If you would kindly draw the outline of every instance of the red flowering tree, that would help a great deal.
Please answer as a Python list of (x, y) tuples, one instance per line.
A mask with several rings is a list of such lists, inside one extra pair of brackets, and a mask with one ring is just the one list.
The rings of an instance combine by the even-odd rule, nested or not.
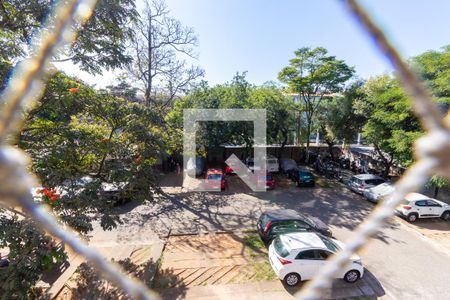
[(42, 198), (43, 202), (53, 207), (59, 204), (58, 200), (61, 198), (61, 194), (54, 188), (43, 188), (37, 190), (37, 193), (42, 195)]

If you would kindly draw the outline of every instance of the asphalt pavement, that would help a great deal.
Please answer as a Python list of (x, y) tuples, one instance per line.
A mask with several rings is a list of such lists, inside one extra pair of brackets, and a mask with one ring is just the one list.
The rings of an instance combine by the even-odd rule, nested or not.
[[(331, 226), (334, 236), (344, 242), (350, 238), (355, 227), (366, 219), (375, 206), (338, 184), (332, 184), (324, 188), (297, 188), (285, 182), (280, 182), (281, 186), (272, 191), (256, 193), (250, 191), (235, 177), (231, 177), (229, 183), (230, 189), (224, 192), (201, 193), (197, 192), (184, 192), (177, 184), (166, 184), (164, 190), (169, 194), (157, 198), (150, 204), (136, 206), (131, 203), (122, 208), (124, 224), (111, 231), (105, 232), (97, 227), (91, 239), (94, 244), (114, 244), (147, 242), (165, 237), (169, 233), (193, 233), (213, 231), (241, 231), (255, 228), (257, 218), (265, 210), (271, 208), (291, 208), (307, 213), (320, 219)], [(412, 227), (404, 224), (394, 217), (388, 223), (364, 248), (360, 255), (370, 275), (374, 278), (379, 294), (391, 299), (450, 299), (450, 251), (421, 234)]]

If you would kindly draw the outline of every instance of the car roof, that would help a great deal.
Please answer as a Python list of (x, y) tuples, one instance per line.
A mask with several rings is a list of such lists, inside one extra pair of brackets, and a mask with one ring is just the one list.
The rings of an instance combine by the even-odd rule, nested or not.
[(290, 209), (279, 209), (275, 210), (269, 210), (263, 213), (266, 215), (270, 218), (274, 220), (284, 220), (299, 219), (303, 219), (304, 217), (303, 215), (294, 210)]
[(353, 176), (361, 180), (376, 179), (384, 179), (376, 175), (372, 174), (358, 174), (360, 175), (355, 175)]
[(207, 172), (207, 174), (223, 174), (223, 171), (220, 169), (208, 169)]
[(427, 196), (419, 193), (413, 192), (415, 193), (410, 193), (405, 196), (405, 200), (411, 201), (415, 201), (424, 200), (430, 199), (431, 198)]
[(261, 170), (257, 170), (253, 173), (256, 175), (261, 175), (259, 176), (264, 175), (272, 175), (272, 173), (268, 171), (265, 172)]
[(377, 191), (392, 190), (392, 192), (395, 188), (393, 184), (389, 182), (384, 182), (369, 189), (372, 191)]
[(295, 162), (295, 160), (291, 158), (280, 158), (280, 161), (286, 161), (284, 162), (290, 161)]
[(405, 196), (405, 200), (412, 201), (426, 200), (431, 199), (431, 198), (425, 195), (419, 193), (413, 192), (415, 193), (410, 193)]
[(285, 246), (289, 249), (289, 253), (293, 249), (321, 248), (328, 249), (324, 243), (317, 233), (311, 232), (298, 232), (294, 233), (286, 234), (279, 236)]

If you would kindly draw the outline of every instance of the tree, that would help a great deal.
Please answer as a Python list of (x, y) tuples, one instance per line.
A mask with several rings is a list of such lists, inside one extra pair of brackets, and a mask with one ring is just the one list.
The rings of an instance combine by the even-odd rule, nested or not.
[[(88, 21), (77, 33), (77, 38), (74, 43), (54, 57), (54, 61), (70, 61), (79, 65), (81, 69), (96, 74), (101, 74), (104, 68), (109, 69), (123, 67), (131, 62), (132, 57), (126, 53), (125, 46), (131, 36), (132, 30), (130, 25), (135, 21), (138, 15), (135, 6), (134, 0), (99, 0), (92, 16)], [(28, 47), (31, 37), (38, 29), (42, 28), (45, 21), (51, 25), (53, 16), (51, 13), (54, 1), (50, 0), (6, 0), (0, 2), (0, 58), (2, 62), (8, 61), (13, 64), (27, 55)]]
[(280, 81), (286, 84), (289, 91), (298, 95), (300, 99), (301, 106), (298, 107), (299, 112), (304, 113), (306, 118), (306, 148), (308, 154), (309, 152), (309, 141), (315, 115), (323, 99), (327, 98), (330, 94), (340, 92), (343, 87), (345, 82), (353, 76), (354, 72), (353, 68), (346, 65), (344, 61), (338, 60), (333, 56), (328, 56), (326, 48), (318, 47), (313, 49), (305, 47), (295, 51), (295, 57), (290, 60), (290, 65), (286, 67), (279, 73), (278, 77)]
[(388, 175), (391, 167), (394, 163), (406, 167), (412, 164), (413, 160), (412, 154), (413, 150), (413, 142), (423, 134), (418, 119), (414, 114), (411, 106), (411, 102), (401, 88), (396, 80), (387, 75), (384, 75), (368, 80), (365, 86), (365, 90), (367, 97), (364, 103), (358, 103), (359, 113), (367, 116), (367, 121), (363, 128), (363, 134), (369, 143), (373, 144), (376, 153), (380, 159), (384, 166), (384, 176)]
[[(103, 229), (110, 229), (120, 223), (115, 203), (108, 196), (98, 192), (104, 184), (120, 183), (124, 186), (123, 197), (130, 196), (133, 200), (140, 201), (151, 200), (153, 193), (159, 191), (153, 169), (161, 148), (160, 131), (154, 124), (160, 117), (138, 103), (129, 103), (123, 99), (99, 92), (60, 73), (51, 78), (41, 101), (28, 115), (25, 126), (18, 139), (18, 145), (33, 157), (32, 169), (38, 176), (45, 187), (51, 188), (64, 186), (68, 188), (68, 193), (62, 197), (61, 205), (55, 208), (55, 213), (66, 223), (84, 234), (92, 229), (91, 223), (96, 217), (101, 218)], [(85, 186), (81, 192), (74, 190), (77, 180), (86, 175), (92, 176), (95, 180)], [(97, 217), (90, 213), (97, 212)]]
[(448, 185), (448, 181), (445, 178), (441, 177), (434, 175), (436, 176), (432, 176), (426, 185), (426, 187), (430, 188), (434, 188), (434, 192), (433, 197), (436, 198), (438, 197), (439, 191), (442, 188)]
[(273, 85), (266, 85), (254, 89), (249, 96), (249, 101), (251, 108), (261, 108), (266, 109), (267, 127), (267, 140), (268, 144), (277, 144), (281, 146), (278, 155), (280, 159), (284, 148), (292, 139), (292, 129), (294, 126), (294, 114), (292, 113), (294, 109), (293, 99), (283, 94), (282, 90)]
[[(181, 151), (182, 147), (182, 110), (188, 108), (241, 109), (266, 109), (267, 123), (267, 139), (269, 143), (280, 144), (282, 149), (292, 139), (291, 132), (294, 121), (292, 111), (293, 104), (292, 99), (284, 95), (281, 89), (273, 85), (266, 85), (259, 87), (251, 85), (246, 79), (246, 72), (235, 75), (231, 82), (221, 85), (210, 87), (204, 81), (187, 96), (180, 100), (175, 101), (174, 108), (165, 118), (167, 126), (167, 139), (172, 148)], [(197, 144), (213, 149), (225, 144), (242, 145), (246, 148), (247, 155), (251, 153), (250, 149), (253, 145), (253, 124), (249, 122), (201, 122), (197, 131), (196, 140)]]
[(0, 249), (9, 248), (8, 254), (9, 266), (5, 268), (0, 269), (0, 299), (4, 300), (11, 299), (27, 299), (38, 298), (33, 296), (33, 286), (39, 280), (40, 274), (47, 270), (51, 270), (65, 259), (64, 249), (52, 243), (52, 238), (39, 230), (35, 222), (27, 218), (20, 214), (10, 212), (4, 209), (0, 209)]
[(130, 102), (139, 102), (138, 96), (137, 95), (138, 91), (137, 87), (132, 86), (127, 79), (125, 74), (120, 74), (116, 79), (119, 83), (106, 86), (104, 90), (99, 90), (105, 92), (116, 97), (119, 97), (124, 99)]
[[(62, 224), (67, 225), (84, 235), (93, 229), (92, 222), (99, 221), (103, 229), (108, 230), (122, 224), (116, 200), (129, 199), (136, 202), (152, 201), (154, 193), (160, 192), (154, 167), (162, 148), (161, 131), (155, 124), (160, 117), (141, 104), (127, 101), (104, 92), (97, 91), (77, 79), (71, 78), (61, 73), (56, 73), (49, 80), (42, 98), (32, 110), (27, 113), (25, 125), (17, 138), (18, 146), (26, 151), (32, 158), (31, 170), (38, 176), (44, 188), (43, 205), (47, 205)], [(2, 210), (0, 214), (0, 248), (7, 247), (9, 251), (10, 266), (0, 274), (0, 290), (9, 299), (21, 298), (26, 299), (31, 297), (33, 286), (47, 266), (53, 265), (56, 260), (63, 259), (63, 249), (47, 248), (47, 244), (50, 238), (38, 229), (32, 220), (25, 215), (17, 217), (16, 213), (6, 213)], [(119, 186), (112, 196), (105, 191), (105, 184)], [(80, 178), (88, 174), (93, 180), (80, 186)]]
[(449, 86), (450, 78), (450, 45), (446, 45), (448, 46), (442, 47), (442, 51), (428, 51), (411, 59), (411, 62), (423, 79), (428, 87), (432, 92), (434, 97), (436, 97), (439, 102), (450, 102), (450, 84)]
[[(431, 50), (412, 58), (411, 62), (421, 76), (425, 83), (432, 93), (436, 101), (440, 106), (444, 116), (448, 113), (450, 101), (450, 45), (442, 47), (442, 51), (437, 51)], [(428, 187), (434, 188), (434, 197), (437, 197), (440, 189), (448, 185), (448, 181), (441, 177), (437, 176), (432, 176), (427, 184)]]
[[(180, 94), (186, 93), (195, 81), (202, 76), (204, 72), (198, 67), (193, 65), (189, 66), (187, 61), (182, 57), (191, 59), (195, 58), (194, 48), (197, 44), (197, 38), (192, 28), (183, 26), (179, 21), (171, 17), (168, 9), (165, 3), (161, 0), (151, 0), (145, 2), (146, 7), (142, 13), (140, 21), (135, 24), (134, 30), (135, 34), (130, 49), (130, 53), (135, 59), (133, 63), (128, 67), (129, 72), (141, 85), (145, 100), (145, 104), (149, 106), (159, 100), (163, 107), (172, 103), (175, 98)], [(157, 99), (158, 94), (164, 96), (162, 99)]]
[(361, 130), (366, 120), (365, 116), (357, 113), (355, 109), (356, 103), (364, 104), (365, 98), (366, 96), (363, 88), (364, 82), (360, 81), (356, 81), (346, 88), (343, 94), (335, 97), (331, 100), (322, 103), (318, 110), (317, 117), (315, 122), (322, 137), (323, 137), (329, 148), (330, 155), (333, 156), (332, 148), (337, 141), (340, 141), (350, 143)]

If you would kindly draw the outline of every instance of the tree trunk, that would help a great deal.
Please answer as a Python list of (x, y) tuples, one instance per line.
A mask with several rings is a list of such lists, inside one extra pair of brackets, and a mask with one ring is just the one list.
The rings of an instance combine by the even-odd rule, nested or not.
[(333, 149), (334, 143), (332, 141), (326, 140), (327, 146), (328, 144), (328, 149), (332, 160), (334, 161), (334, 156)]
[(278, 156), (278, 160), (280, 160), (285, 146), (287, 143), (287, 134), (284, 134), (284, 138), (282, 142)]
[(439, 190), (439, 187), (435, 186), (434, 193), (434, 194), (433, 198), (437, 198)]
[[(97, 174), (97, 176), (101, 176), (100, 175), (103, 169), (104, 165), (104, 163), (106, 159), (108, 152), (106, 152), (103, 156), (101, 161), (100, 164)], [(115, 131), (115, 129), (112, 129), (109, 136), (108, 140), (108, 144), (110, 142)]]
[(310, 142), (311, 124), (311, 119), (310, 121), (308, 117), (307, 122), (307, 126), (306, 149), (306, 154), (305, 163), (307, 163), (308, 165), (309, 159), (309, 150)]
[(152, 106), (151, 105), (151, 100), (152, 80), (152, 31), (151, 33), (152, 27), (152, 20), (151, 11), (149, 11), (149, 15), (148, 34), (148, 67), (147, 65), (148, 71), (148, 77), (146, 90), (145, 97), (145, 105), (148, 107)]

